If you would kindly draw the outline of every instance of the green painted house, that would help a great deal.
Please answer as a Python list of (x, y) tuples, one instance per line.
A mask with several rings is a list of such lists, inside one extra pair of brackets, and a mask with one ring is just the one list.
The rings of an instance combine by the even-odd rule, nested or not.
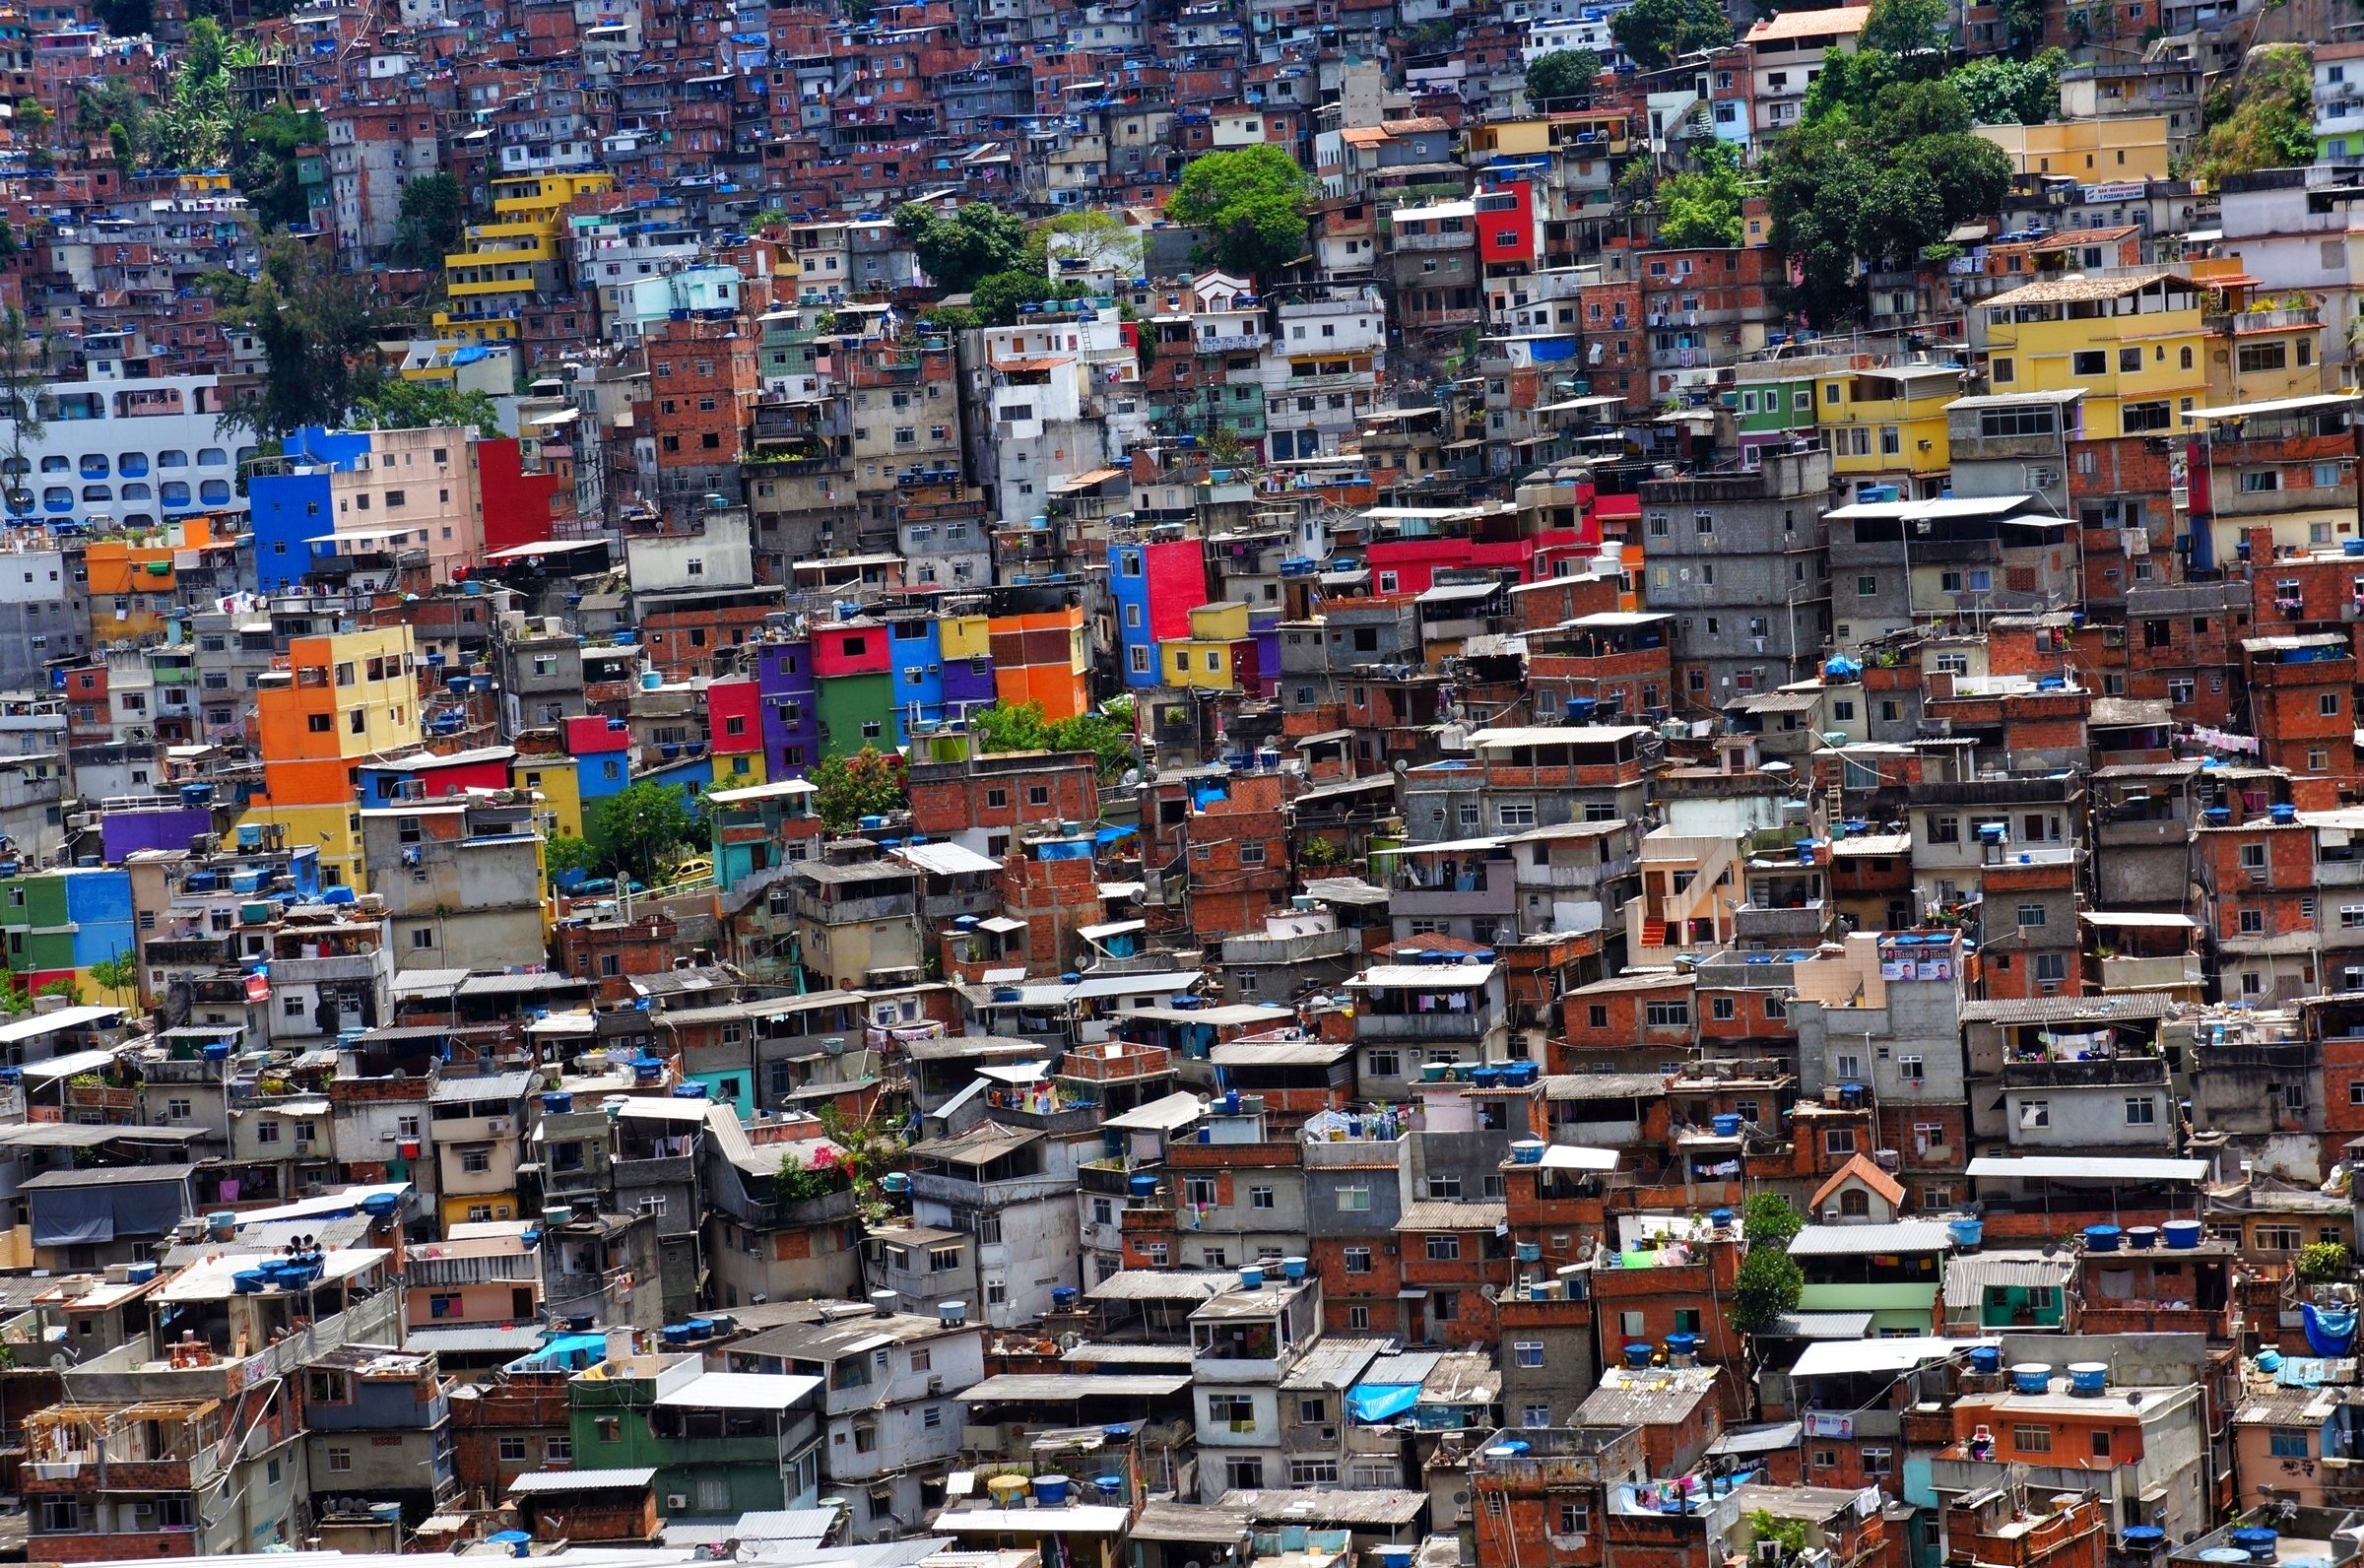
[(1825, 1223), (1809, 1225), (1794, 1236), (1788, 1250), (1805, 1276), (1798, 1311), (1814, 1313), (1871, 1312), (1874, 1334), (1932, 1335), (1937, 1331), (1937, 1309), (1944, 1260), (1953, 1243), (1944, 1223), (1927, 1220), (1902, 1220), (1885, 1223)]
[(816, 710), (822, 739), (822, 756), (851, 756), (867, 746), (886, 752), (897, 749), (897, 728), (894, 717), (893, 676), (887, 671), (828, 675), (816, 681)]
[(605, 1360), (568, 1380), (569, 1417), (575, 1468), (589, 1470), (653, 1468), (659, 1513), (668, 1520), (733, 1521), (746, 1512), (811, 1507), (818, 1499), (821, 1450), (818, 1378), (791, 1375), (708, 1372), (697, 1354), (643, 1354)]

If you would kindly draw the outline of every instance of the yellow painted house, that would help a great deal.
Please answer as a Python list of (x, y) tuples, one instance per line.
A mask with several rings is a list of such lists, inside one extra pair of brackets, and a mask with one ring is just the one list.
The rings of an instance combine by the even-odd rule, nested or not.
[(2000, 147), (2012, 161), (2015, 174), (2022, 176), (2064, 175), (2086, 184), (2168, 178), (2170, 149), (2169, 123), (2165, 114), (2077, 120), (2040, 125), (1978, 125), (1972, 133)]
[(359, 808), (360, 769), (364, 758), (415, 751), (421, 747), (416, 650), (411, 627), (401, 625), (294, 638), (283, 667), (260, 676), (255, 690), (257, 738), (263, 768), (264, 790), (253, 797), (241, 825), (280, 826), (289, 847), (316, 845), (327, 882), (363, 887)]
[(1943, 490), (1950, 466), (1945, 406), (1963, 393), (1964, 368), (1958, 364), (1912, 364), (1835, 368), (1815, 377), (1815, 422), (1832, 456), (1833, 475), (1852, 485), (1894, 484), (1904, 498), (1934, 497)]
[(1235, 686), (1240, 645), (1250, 640), (1248, 605), (1242, 600), (1200, 605), (1190, 612), (1191, 637), (1167, 642), (1159, 646), (1164, 684), (1174, 686), (1228, 690)]
[(1984, 351), (1991, 389), (1997, 394), (2082, 390), (2084, 438), (2179, 431), (2185, 415), (2207, 396), (2205, 293), (2182, 271), (2149, 270), (2109, 277), (2068, 276), (2041, 281), (1992, 297), (1976, 308), (1973, 343)]
[(531, 790), (541, 795), (540, 817), (545, 839), (560, 836), (584, 837), (577, 758), (567, 753), (520, 753), (511, 759), (510, 776), (512, 788)]
[(450, 306), (432, 314), (437, 334), (465, 345), (514, 340), (521, 334), (523, 309), (540, 294), (559, 287), (569, 262), (563, 243), (566, 212), (576, 197), (604, 192), (613, 186), (612, 176), (599, 172), (504, 178), (492, 180), (493, 222), (466, 228), (463, 250), (445, 254), (445, 277)]

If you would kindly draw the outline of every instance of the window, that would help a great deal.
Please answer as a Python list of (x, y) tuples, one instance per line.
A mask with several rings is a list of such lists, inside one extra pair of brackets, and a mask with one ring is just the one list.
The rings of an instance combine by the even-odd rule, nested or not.
[(498, 1439), (498, 1459), (506, 1463), (525, 1463), (527, 1456), (527, 1439), (521, 1434), (503, 1434)]
[(1276, 1198), (1275, 1189), (1270, 1186), (1252, 1186), (1249, 1190), (1251, 1209), (1271, 1210), (1276, 1208)]
[(2071, 355), (2072, 375), (2103, 375), (2108, 373), (2108, 355), (2102, 351), (2079, 351)]
[(2049, 1128), (2049, 1102), (2045, 1100), (2029, 1100), (2021, 1102), (2019, 1109), (2019, 1126), (2023, 1129), (2038, 1129)]
[(1872, 598), (1877, 595), (1878, 589), (1876, 575), (1860, 575), (1856, 582), (1856, 591), (1860, 598)]
[(1341, 1187), (1337, 1194), (1337, 1209), (1343, 1212), (1368, 1212), (1371, 1207), (1371, 1189), (1366, 1185)]
[(1348, 1274), (1369, 1274), (1373, 1272), (1373, 1250), (1367, 1246), (1349, 1246), (1343, 1249), (1343, 1270)]
[(2302, 1428), (2276, 1428), (2271, 1430), (2269, 1437), (2269, 1450), (2272, 1457), (2304, 1459), (2312, 1457), (2308, 1430)]
[(1431, 1234), (1425, 1238), (1425, 1255), (1428, 1260), (1437, 1262), (1458, 1261), (1461, 1256), (1460, 1237), (1452, 1234)]
[(2012, 1426), (2012, 1444), (2015, 1451), (2024, 1454), (2047, 1454), (2051, 1452), (2052, 1429), (2047, 1426), (2028, 1424), (2020, 1424)]
[(2146, 1126), (2155, 1124), (2157, 1107), (2155, 1100), (2146, 1096), (2127, 1096), (2124, 1102), (2125, 1123), (2130, 1126)]
[(1716, 996), (1711, 1001), (1711, 1018), (1720, 1021), (1730, 1021), (1736, 1017), (1736, 999), (1729, 996)]
[(1653, 1027), (1687, 1027), (1691, 1021), (1689, 1004), (1684, 1001), (1653, 1001), (1646, 1004), (1645, 1013), (1646, 1024)]
[(1824, 1136), (1825, 1152), (1832, 1155), (1852, 1154), (1857, 1148), (1855, 1129), (1826, 1129)]
[(1513, 1346), (1515, 1364), (1522, 1368), (1542, 1368), (1544, 1364), (1543, 1344), (1540, 1341), (1516, 1341)]
[(331, 1445), (326, 1448), (327, 1468), (332, 1472), (350, 1472), (353, 1469), (352, 1449), (348, 1446)]
[(2043, 927), (2047, 920), (2047, 911), (2045, 906), (2040, 903), (2018, 903), (2015, 909), (2015, 922), (2020, 928)]
[(1334, 1486), (1339, 1482), (1339, 1467), (1336, 1459), (1292, 1460), (1289, 1465), (1290, 1483), (1293, 1487)]
[[(2054, 410), (2049, 406), (1988, 408), (1980, 412), (1980, 435), (1985, 438), (2009, 438), (2054, 434), (2056, 427)], [(2092, 356), (2098, 362), (2102, 356)]]

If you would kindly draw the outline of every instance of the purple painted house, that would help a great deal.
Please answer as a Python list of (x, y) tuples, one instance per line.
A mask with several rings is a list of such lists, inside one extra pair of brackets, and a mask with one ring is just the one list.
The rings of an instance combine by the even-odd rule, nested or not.
[(131, 853), (144, 850), (189, 850), (192, 837), (213, 832), (213, 811), (205, 806), (108, 810), (100, 820), (102, 851), (106, 864), (119, 867)]
[(760, 647), (757, 666), (761, 734), (767, 778), (773, 781), (802, 777), (821, 756), (816, 689), (809, 641), (764, 642)]

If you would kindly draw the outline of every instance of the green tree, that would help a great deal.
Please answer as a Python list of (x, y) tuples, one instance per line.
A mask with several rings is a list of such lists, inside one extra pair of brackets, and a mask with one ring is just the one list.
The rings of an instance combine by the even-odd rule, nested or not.
[(4, 491), (6, 511), (19, 517), (32, 513), (35, 500), (30, 482), (29, 446), (38, 443), (46, 432), (37, 396), (46, 379), (40, 344), (29, 330), (23, 313), (12, 306), (0, 312), (0, 417), (7, 425)]
[(2295, 1270), (2301, 1282), (2312, 1284), (2336, 1282), (2347, 1278), (2351, 1266), (2350, 1250), (2343, 1244), (2336, 1242), (2320, 1242), (2307, 1245), (2302, 1251)]
[(1308, 176), (1288, 153), (1268, 143), (1241, 149), (1205, 154), (1188, 163), (1165, 211), (1172, 222), (1204, 231), (1209, 258), (1224, 269), (1268, 282), (1306, 251), (1307, 230), (1303, 205), (1312, 187)]
[(2010, 47), (2015, 54), (2027, 56), (2043, 44), (2046, 31), (2046, 0), (2003, 0), (2002, 15)]
[(35, 98), (26, 97), (18, 99), (14, 107), (13, 125), (16, 133), (25, 143), (28, 165), (35, 171), (45, 171), (54, 164), (55, 149), (52, 133), (57, 117)]
[(909, 240), (923, 269), (939, 291), (952, 294), (967, 293), (986, 275), (1022, 268), (1027, 238), (1023, 221), (986, 202), (965, 203), (949, 219), (927, 204), (909, 202), (895, 211), (896, 226)]
[(1738, 1273), (1733, 1293), (1732, 1321), (1743, 1334), (1758, 1335), (1769, 1329), (1774, 1320), (1795, 1310), (1803, 1292), (1804, 1276), (1799, 1265), (1781, 1250), (1771, 1246), (1752, 1247)]
[[(1011, 326), (1018, 320), (1021, 305), (1082, 297), (1088, 294), (1087, 286), (1077, 280), (1051, 281), (1042, 271), (1018, 268), (991, 273), (977, 281), (971, 291), (973, 312), (979, 325)], [(944, 307), (931, 307), (930, 315), (941, 322), (945, 314)]]
[(592, 810), (589, 838), (599, 847), (605, 863), (645, 882), (651, 882), (668, 851), (694, 838), (694, 824), (687, 801), (679, 788), (645, 780), (598, 803)]
[(826, 757), (809, 771), (809, 780), (816, 786), (815, 807), (827, 830), (841, 834), (856, 829), (864, 817), (888, 815), (908, 808), (904, 762), (899, 755), (866, 747), (856, 753)]
[(1657, 243), (1668, 248), (1737, 247), (1742, 240), (1741, 203), (1742, 197), (1739, 152), (1733, 145), (1717, 140), (1698, 145), (1693, 153), (1694, 169), (1670, 176), (1658, 183), (1654, 196), (1659, 215)]
[(1589, 49), (1547, 51), (1529, 63), (1524, 74), (1525, 95), (1530, 109), (1540, 111), (1555, 107), (1589, 106), (1603, 66), (1598, 54)]
[(230, 163), (233, 181), (260, 219), (269, 227), (286, 228), (306, 224), (310, 215), (309, 195), (300, 177), (304, 149), (316, 150), (325, 139), (325, 122), (319, 113), (277, 102), (259, 113), (234, 116)]
[(1016, 705), (998, 702), (988, 707), (970, 711), (966, 720), (970, 731), (979, 737), (980, 747), (986, 753), (1049, 750), (1048, 730), (1044, 709), (1038, 701)]
[(1805, 1219), (1782, 1193), (1764, 1190), (1750, 1196), (1743, 1205), (1742, 1223), (1744, 1237), (1751, 1246), (1784, 1247), (1804, 1227)]
[(1945, 0), (1873, 0), (1859, 38), (1859, 49), (1878, 51), (1910, 64), (1917, 74), (1929, 74), (1934, 70), (1941, 70), (1951, 42)]
[(393, 252), (397, 264), (417, 268), (441, 269), (446, 255), (457, 249), (463, 232), (463, 196), (455, 175), (439, 171), (415, 178), (402, 187)]
[(558, 834), (549, 839), (545, 846), (546, 869), (554, 882), (562, 876), (570, 874), (588, 874), (599, 865), (598, 852), (586, 838), (568, 834)]
[(2266, 168), (2307, 164), (2315, 159), (2311, 56), (2305, 44), (2272, 44), (2252, 51), (2229, 88), (2211, 94), (2206, 103), (2207, 121), (2193, 151), (2190, 174), (2195, 183), (2214, 189), (2230, 176)]
[(1100, 209), (1081, 209), (1059, 215), (1035, 227), (1030, 232), (1030, 242), (1041, 250), (1048, 268), (1062, 257), (1080, 258), (1088, 268), (1110, 270), (1126, 281), (1139, 275), (1144, 265), (1145, 245), (1141, 232), (1116, 215)]
[(110, 1001), (121, 1001), (125, 995), (136, 990), (139, 977), (139, 960), (135, 953), (119, 951), (89, 966), (90, 978)]
[(379, 338), (408, 328), (406, 320), (374, 296), (370, 275), (340, 273), (325, 250), (284, 237), (268, 241), (260, 274), (216, 294), (229, 317), (254, 334), (266, 356), (267, 371), (258, 394), (232, 411), (232, 417), (261, 436), (282, 439), (304, 425), (341, 424), (363, 395), (375, 389), (382, 373), (374, 359)]
[(2040, 124), (2057, 117), (2059, 73), (2068, 60), (2065, 52), (2056, 48), (2044, 50), (2031, 61), (2003, 56), (1981, 56), (1959, 67), (1947, 78), (1962, 99), (1975, 124)]
[(388, 377), (376, 380), (357, 397), (353, 411), (354, 423), (380, 429), (408, 429), (446, 426), (472, 427), (488, 438), (501, 433), (497, 413), (491, 399), (482, 392), (457, 390), (446, 385)]
[(1681, 55), (1718, 48), (1732, 41), (1733, 26), (1720, 0), (1635, 0), (1611, 19), (1611, 32), (1621, 51), (1644, 68), (1658, 68)]
[(233, 136), (235, 117), (228, 69), (228, 41), (218, 21), (201, 15), (187, 24), (181, 61), (159, 120), (156, 156), (164, 166), (187, 168), (219, 167), (226, 163)]

